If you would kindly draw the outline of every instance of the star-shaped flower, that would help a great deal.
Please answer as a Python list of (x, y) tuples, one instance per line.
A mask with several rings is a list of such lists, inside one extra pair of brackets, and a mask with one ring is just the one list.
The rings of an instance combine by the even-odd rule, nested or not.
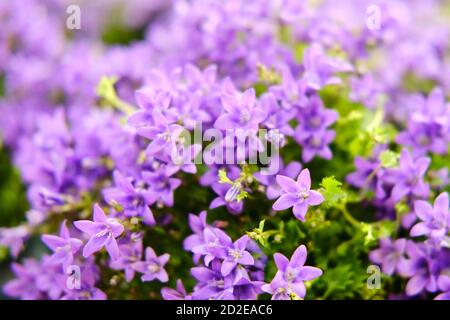
[(100, 251), (104, 246), (112, 259), (115, 260), (119, 257), (119, 248), (116, 239), (118, 237), (123, 233), (124, 229), (123, 225), (115, 218), (107, 218), (104, 212), (98, 204), (95, 204), (93, 217), (94, 221), (85, 220), (75, 221), (74, 224), (76, 228), (90, 235), (90, 239), (89, 240), (83, 249), (83, 257), (89, 257), (94, 253)]
[(296, 181), (288, 177), (281, 175), (277, 175), (276, 179), (279, 185), (281, 186), (283, 193), (273, 205), (272, 209), (279, 211), (293, 207), (293, 213), (299, 220), (304, 221), (309, 206), (316, 206), (324, 201), (323, 197), (318, 191), (310, 190), (311, 186), (311, 181), (309, 169), (303, 169), (300, 173)]

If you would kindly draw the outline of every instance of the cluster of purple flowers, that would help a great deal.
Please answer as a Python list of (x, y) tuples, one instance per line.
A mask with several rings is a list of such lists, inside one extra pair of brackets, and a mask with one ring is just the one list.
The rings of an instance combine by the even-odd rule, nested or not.
[[(246, 216), (247, 197), (263, 193), (275, 212), (291, 208), (296, 219), (304, 222), (310, 206), (318, 206), (325, 200), (321, 190), (312, 190), (310, 171), (303, 165), (318, 159), (333, 160), (334, 126), (340, 115), (321, 95), (327, 88), (337, 88), (341, 95), (370, 109), (382, 108), (387, 119), (402, 129), (392, 143), (377, 143), (370, 157), (356, 156), (355, 171), (346, 176), (348, 184), (360, 190), (377, 210), (377, 219), (399, 219), (410, 238), (384, 238), (369, 257), (389, 275), (396, 273), (409, 279), (405, 292), (410, 297), (429, 292), (443, 299), (450, 296), (450, 221), (448, 193), (442, 190), (449, 185), (448, 169), (430, 170), (432, 157), (448, 155), (450, 140), (450, 105), (445, 95), (450, 88), (449, 71), (450, 27), (444, 23), (431, 27), (414, 22), (418, 11), (428, 20), (440, 11), (439, 1), (415, 1), (410, 5), (387, 1), (326, 1), (314, 7), (297, 0), (246, 0), (98, 1), (98, 7), (83, 7), (82, 30), (65, 31), (66, 1), (26, 0), (20, 2), (8, 1), (0, 3), (0, 87), (0, 138), (8, 149), (26, 187), (30, 208), (22, 225), (0, 229), (0, 244), (8, 248), (12, 258), (22, 260), (11, 265), (15, 277), (2, 288), (8, 296), (25, 299), (106, 299), (108, 292), (102, 285), (103, 271), (112, 272), (111, 285), (123, 278), (125, 282), (169, 281), (170, 252), (156, 253), (146, 236), (176, 218), (177, 193), (187, 187), (187, 176), (215, 195), (205, 210), (222, 207), (232, 215)], [(319, 277), (323, 270), (305, 265), (307, 248), (295, 242), (290, 260), (279, 252), (273, 255), (277, 271), (273, 279), (267, 280), (266, 267), (271, 262), (256, 242), (246, 234), (233, 241), (219, 223), (207, 224), (206, 210), (197, 215), (189, 214), (189, 225), (193, 233), (184, 240), (184, 250), (192, 253), (194, 265), (190, 273), (196, 284), (189, 294), (180, 278), (175, 289), (164, 287), (160, 294), (166, 299), (254, 299), (267, 292), (275, 299), (305, 299), (305, 282)], [(105, 44), (100, 31), (108, 29), (107, 13), (122, 9), (121, 24), (127, 28), (140, 28), (144, 38), (125, 46)], [(355, 11), (364, 16), (366, 6), (374, 2), (383, 10), (381, 30), (370, 30), (353, 15)], [(28, 239), (37, 233), (50, 251), (38, 260), (22, 257)], [(408, 80), (414, 84), (415, 76), (432, 82), (434, 89), (426, 96), (404, 87)], [(395, 143), (402, 146), (397, 164), (386, 166), (380, 157)], [(270, 146), (276, 151), (265, 166), (255, 165), (250, 160)], [(289, 146), (295, 146), (294, 162), (282, 156)], [(191, 140), (200, 124), (205, 134), (200, 141)], [(405, 204), (411, 212), (398, 217), (398, 204)], [(226, 134), (230, 129), (239, 133), (230, 139)], [(204, 141), (213, 142), (213, 148), (205, 148)], [(239, 148), (241, 142), (247, 147), (243, 153)], [(377, 54), (384, 61), (374, 62)]]
[[(440, 193), (436, 198), (433, 207), (428, 201), (430, 194), (430, 175), (426, 175), (431, 159), (425, 156), (415, 156), (407, 149), (403, 149), (399, 157), (398, 167), (384, 168), (380, 160), (380, 154), (385, 147), (381, 147), (375, 152), (379, 155), (368, 159), (356, 158), (356, 164), (357, 171), (347, 176), (348, 183), (374, 194), (372, 202), (379, 210), (379, 217), (385, 219), (401, 219), (401, 228), (406, 230), (411, 238), (401, 238), (397, 239), (385, 238), (381, 239), (379, 248), (371, 252), (370, 258), (373, 262), (382, 266), (382, 271), (389, 275), (397, 274), (409, 279), (405, 289), (408, 296), (424, 295), (426, 291), (432, 293), (443, 292), (438, 298), (444, 297), (449, 288), (437, 284), (445, 281), (450, 266), (449, 237), (449, 201), (447, 192)], [(404, 202), (411, 211), (402, 214), (398, 212), (397, 204)], [(445, 181), (437, 186), (437, 190), (446, 185)], [(449, 172), (444, 170), (444, 178)], [(422, 242), (414, 242), (415, 238)]]

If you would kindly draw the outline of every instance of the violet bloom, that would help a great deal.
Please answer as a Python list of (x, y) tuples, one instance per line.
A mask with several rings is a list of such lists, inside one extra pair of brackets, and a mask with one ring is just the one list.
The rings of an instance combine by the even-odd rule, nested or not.
[(411, 277), (406, 286), (406, 294), (409, 296), (414, 296), (425, 290), (429, 292), (433, 292), (437, 291), (437, 279), (440, 271), (439, 252), (431, 247), (421, 243), (418, 244), (411, 241), (406, 244), (406, 251), (408, 258), (405, 270), (405, 275)]
[(181, 136), (180, 135), (185, 129), (181, 126), (176, 124), (172, 124), (161, 112), (157, 110), (153, 110), (152, 114), (153, 118), (154, 125), (152, 126), (141, 127), (137, 129), (138, 134), (142, 136), (151, 140), (151, 141), (146, 150), (146, 153), (151, 156), (155, 155), (160, 152), (164, 152), (165, 154), (170, 155), (176, 138)]
[(435, 88), (429, 95), (426, 100), (421, 97), (418, 98), (419, 107), (409, 118), (407, 131), (400, 133), (397, 137), (396, 141), (400, 144), (411, 146), (415, 155), (424, 155), (428, 152), (443, 154), (447, 153), (450, 140), (450, 136), (448, 132), (450, 112), (449, 104), (446, 104), (444, 92), (440, 88)]
[[(280, 106), (275, 95), (271, 93), (266, 93), (261, 96), (260, 101), (260, 105), (265, 111), (267, 118), (261, 123), (271, 131), (269, 132), (276, 132), (278, 129), (279, 138), (280, 142), (282, 142), (285, 135), (292, 136), (294, 132), (293, 128), (289, 125), (289, 121), (295, 117), (297, 110), (293, 108), (288, 109), (280, 108)], [(280, 147), (283, 143), (279, 143)], [(273, 138), (270, 140), (274, 140)]]
[(450, 275), (443, 273), (445, 274), (440, 275), (438, 279), (438, 286), (442, 293), (435, 297), (435, 300), (450, 300)]
[(166, 168), (161, 166), (155, 171), (143, 171), (142, 174), (143, 179), (149, 186), (149, 191), (152, 197), (156, 198), (158, 201), (162, 201), (162, 203), (169, 207), (173, 206), (174, 200), (174, 190), (178, 188), (181, 184), (181, 179), (171, 178), (172, 173), (167, 172)]
[(322, 129), (317, 131), (313, 133), (302, 130), (300, 126), (295, 130), (294, 138), (302, 147), (302, 160), (305, 162), (309, 162), (317, 155), (324, 159), (329, 160), (333, 157), (332, 152), (329, 145), (335, 138), (335, 132), (332, 130), (328, 130)]
[(23, 248), (25, 240), (29, 237), (29, 232), (30, 234), (29, 228), (25, 225), (20, 225), (20, 226), (9, 228), (0, 228), (0, 243), (1, 245), (9, 248), (12, 257), (17, 258)]
[(65, 219), (61, 225), (60, 236), (50, 235), (42, 235), (42, 241), (55, 253), (50, 257), (48, 262), (52, 264), (62, 264), (64, 270), (73, 263), (74, 256), (79, 250), (83, 244), (82, 241), (76, 238), (71, 238), (66, 223)]
[(252, 256), (246, 249), (250, 239), (247, 235), (244, 235), (233, 243), (232, 243), (230, 238), (228, 237), (224, 239), (224, 246), (216, 248), (211, 248), (212, 253), (218, 258), (223, 259), (221, 270), (222, 275), (225, 276), (229, 275), (238, 265), (238, 264), (248, 266), (254, 264), (254, 260)]
[(220, 255), (219, 250), (224, 251), (231, 241), (228, 235), (223, 231), (217, 228), (212, 227), (208, 227), (203, 229), (203, 237), (198, 244), (188, 243), (189, 247), (192, 245), (191, 251), (195, 254), (204, 257), (204, 262), (207, 267), (216, 257), (217, 259)]
[(244, 300), (254, 300), (261, 291), (261, 287), (262, 283), (258, 281), (253, 281), (250, 277), (247, 271), (243, 268), (237, 268), (227, 276), (223, 276), (221, 272), (221, 262), (218, 260), (214, 260), (211, 264), (210, 268), (202, 267), (197, 267), (191, 268), (191, 274), (198, 282), (194, 289), (192, 296), (192, 300), (208, 300), (212, 299), (217, 300), (233, 300), (237, 299)]
[(259, 124), (265, 119), (266, 115), (263, 110), (259, 109), (259, 105), (256, 104), (256, 98), (254, 89), (247, 89), (243, 94), (237, 93), (234, 95), (224, 93), (221, 98), (222, 105), (227, 113), (221, 115), (216, 121), (214, 125), (216, 128), (224, 130), (231, 129), (257, 129)]
[(303, 77), (309, 87), (315, 90), (319, 90), (326, 85), (337, 84), (341, 83), (341, 79), (335, 75), (339, 72), (348, 72), (353, 70), (353, 67), (348, 63), (339, 59), (326, 56), (325, 52), (321, 46), (317, 44), (314, 44), (305, 50), (304, 56), (303, 60), (304, 60), (305, 71)]
[[(189, 214), (188, 221), (189, 219), (189, 225), (191, 229), (194, 233), (186, 238), (183, 243), (183, 248), (188, 251), (192, 251), (193, 248), (204, 244), (204, 236), (203, 236), (205, 228), (208, 226), (206, 219), (207, 215), (207, 211), (201, 211), (198, 216), (193, 214)], [(198, 262), (202, 254), (194, 254), (194, 262)]]
[(117, 270), (123, 270), (125, 275), (125, 280), (128, 282), (132, 281), (135, 275), (135, 271), (134, 264), (135, 263), (141, 260), (143, 248), (141, 239), (134, 241), (132, 238), (129, 243), (121, 244), (119, 245), (120, 257), (116, 260), (112, 261), (110, 265), (112, 269)]
[(381, 265), (383, 273), (390, 275), (397, 271), (401, 274), (403, 274), (406, 268), (407, 261), (405, 255), (407, 240), (405, 239), (398, 239), (394, 241), (389, 238), (384, 238), (380, 240), (380, 247), (377, 249), (370, 252), (369, 257), (372, 262)]
[(133, 217), (137, 216), (142, 218), (144, 223), (149, 225), (153, 225), (156, 223), (152, 212), (149, 206), (155, 202), (155, 196), (147, 189), (142, 186), (135, 186), (124, 176), (117, 170), (113, 172), (115, 187), (108, 188), (104, 189), (103, 194), (106, 201), (111, 205), (118, 204), (123, 208), (125, 216), (129, 217)]
[(325, 108), (322, 101), (318, 95), (311, 96), (307, 105), (298, 113), (299, 123), (297, 130), (300, 130), (305, 133), (309, 133), (313, 134), (319, 130), (324, 129), (332, 125), (336, 121), (338, 117), (338, 113), (336, 111)]
[(115, 218), (107, 218), (105, 214), (99, 205), (95, 203), (93, 217), (94, 221), (84, 220), (75, 221), (74, 223), (75, 227), (84, 232), (90, 235), (90, 239), (83, 249), (83, 256), (88, 257), (105, 247), (112, 260), (116, 260), (120, 254), (119, 248), (116, 239), (118, 237), (123, 233), (124, 229), (123, 225)]
[(386, 176), (386, 180), (390, 181), (394, 186), (391, 192), (391, 197), (392, 201), (397, 202), (407, 195), (413, 195), (417, 197), (426, 197), (429, 192), (429, 187), (423, 180), (425, 174), (430, 163), (430, 158), (422, 157), (414, 160), (410, 152), (406, 148), (400, 153), (399, 168), (392, 169)]
[(270, 285), (263, 286), (263, 291), (277, 295), (280, 297), (272, 297), (275, 299), (284, 299), (292, 292), (296, 294), (299, 298), (304, 298), (306, 294), (306, 289), (304, 283), (304, 281), (312, 280), (322, 275), (322, 271), (318, 268), (304, 265), (306, 261), (307, 253), (306, 246), (302, 245), (295, 250), (290, 260), (280, 253), (274, 253), (274, 258), (278, 271)]
[(106, 294), (101, 290), (97, 288), (92, 286), (82, 285), (81, 289), (67, 290), (66, 293), (61, 298), (61, 300), (106, 300), (107, 298)]
[(156, 279), (162, 282), (167, 282), (169, 278), (167, 273), (164, 267), (167, 263), (170, 257), (170, 254), (164, 254), (158, 257), (154, 251), (151, 247), (147, 247), (145, 251), (145, 261), (139, 261), (133, 264), (133, 268), (138, 272), (143, 273), (142, 278), (141, 276), (142, 281), (152, 281)]
[(161, 294), (164, 300), (191, 300), (191, 299), (190, 295), (188, 295), (181, 279), (178, 279), (176, 283), (176, 288), (174, 289), (166, 287), (165, 287), (161, 289)]
[[(293, 287), (288, 284), (283, 278), (283, 276), (281, 273), (277, 273), (272, 281), (268, 284), (263, 285), (262, 288), (263, 291), (272, 295), (272, 300), (291, 300), (291, 295), (295, 294), (297, 295), (293, 289)], [(302, 291), (298, 292), (302, 294)]]
[(281, 175), (286, 176), (292, 179), (298, 176), (302, 168), (301, 163), (294, 161), (290, 162), (286, 167), (283, 165), (283, 161), (280, 157), (276, 157), (271, 160), (268, 168), (254, 174), (254, 177), (263, 185), (267, 187), (266, 191), (266, 195), (269, 200), (272, 200), (279, 197), (282, 193), (282, 189), (276, 180), (276, 174), (269, 174), (272, 167), (278, 167), (279, 169), (274, 171)]
[[(168, 118), (171, 123), (177, 120), (176, 111), (172, 108), (170, 108), (171, 100), (171, 96), (169, 92), (165, 91), (159, 91), (155, 92), (150, 88), (144, 87), (143, 89), (137, 90), (135, 94), (136, 100), (140, 108), (128, 118), (129, 124), (143, 131), (143, 135), (145, 136), (149, 127), (153, 124), (155, 124), (154, 114), (154, 110), (158, 110), (163, 115)], [(148, 129), (141, 129), (146, 128)]]
[(15, 279), (8, 281), (3, 287), (3, 292), (7, 295), (11, 297), (20, 298), (24, 300), (34, 300), (43, 298), (42, 294), (36, 285), (36, 279), (41, 271), (41, 266), (37, 261), (33, 259), (28, 258), (24, 260), (22, 265), (15, 263), (12, 264), (11, 268), (15, 275)]
[(194, 289), (192, 296), (192, 300), (207, 300), (211, 299), (218, 300), (234, 300), (235, 298), (233, 294), (233, 280), (231, 275), (227, 277), (222, 276), (220, 270), (221, 266), (220, 261), (217, 260), (212, 263), (212, 268), (202, 267), (197, 267), (191, 268), (191, 274), (198, 282)]
[[(281, 84), (277, 85), (271, 86), (269, 90), (277, 99), (281, 101), (281, 105), (282, 109), (287, 110), (292, 109), (292, 107), (304, 107), (306, 104), (308, 99), (306, 94), (307, 88), (306, 82), (302, 79), (296, 80), (288, 67), (284, 67), (282, 71), (282, 79)], [(274, 114), (278, 113), (282, 110), (278, 109)]]
[(236, 215), (241, 213), (243, 208), (243, 201), (239, 201), (236, 199), (241, 189), (241, 184), (236, 184), (232, 186), (222, 183), (213, 183), (212, 188), (218, 196), (211, 203), (209, 207), (210, 209), (214, 209), (221, 206), (226, 206), (229, 212)]
[(318, 205), (324, 201), (323, 196), (318, 192), (314, 190), (310, 190), (311, 186), (311, 181), (309, 169), (303, 169), (300, 173), (296, 181), (288, 177), (280, 175), (277, 175), (276, 179), (283, 191), (283, 193), (273, 205), (272, 209), (279, 211), (293, 207), (293, 212), (296, 218), (302, 221), (304, 221), (309, 206), (313, 206)]
[(412, 237), (425, 235), (430, 238), (439, 242), (440, 242), (449, 231), (450, 225), (449, 202), (449, 197), (447, 192), (442, 192), (435, 200), (433, 208), (428, 202), (421, 200), (414, 201), (414, 207), (416, 215), (421, 221), (412, 227), (410, 233)]

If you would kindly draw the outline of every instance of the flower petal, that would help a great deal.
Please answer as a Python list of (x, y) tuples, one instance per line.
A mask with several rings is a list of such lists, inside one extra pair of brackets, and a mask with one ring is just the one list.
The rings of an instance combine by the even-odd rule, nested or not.
[(311, 186), (311, 182), (310, 173), (308, 169), (303, 169), (300, 173), (297, 179), (297, 183), (298, 183), (305, 187), (305, 188), (309, 190)]

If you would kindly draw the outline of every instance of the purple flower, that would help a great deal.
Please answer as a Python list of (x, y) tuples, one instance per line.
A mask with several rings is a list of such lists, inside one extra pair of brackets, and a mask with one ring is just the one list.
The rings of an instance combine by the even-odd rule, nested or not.
[(440, 242), (449, 231), (450, 225), (449, 202), (449, 197), (447, 192), (442, 192), (435, 200), (433, 208), (428, 202), (421, 200), (414, 201), (414, 207), (416, 215), (421, 221), (412, 227), (410, 233), (413, 237), (425, 235), (430, 238)]
[(223, 259), (221, 270), (222, 275), (225, 276), (229, 275), (238, 265), (238, 264), (246, 266), (254, 264), (254, 260), (252, 256), (246, 249), (250, 239), (248, 236), (244, 235), (233, 243), (231, 243), (231, 238), (225, 238), (225, 243), (223, 247), (211, 248), (212, 253), (218, 258)]
[(20, 298), (24, 300), (33, 300), (43, 298), (42, 294), (35, 284), (35, 280), (40, 273), (41, 269), (39, 264), (36, 260), (32, 259), (25, 259), (22, 266), (17, 263), (13, 263), (11, 267), (14, 273), (16, 278), (6, 283), (3, 288), (3, 292), (7, 295), (13, 297)]
[(227, 184), (219, 183), (213, 183), (212, 188), (218, 196), (212, 201), (209, 207), (210, 209), (214, 209), (221, 206), (226, 206), (229, 212), (233, 214), (240, 214), (243, 209), (243, 201), (239, 201), (236, 199), (242, 187), (240, 183), (235, 184), (231, 186)]
[(274, 258), (278, 271), (271, 283), (262, 287), (263, 291), (273, 294), (273, 299), (286, 299), (292, 292), (303, 299), (306, 293), (306, 289), (304, 285), (304, 281), (312, 280), (322, 275), (322, 271), (318, 268), (304, 265), (307, 257), (307, 250), (305, 246), (301, 244), (295, 251), (290, 259), (279, 253), (274, 253)]
[(174, 190), (178, 188), (181, 184), (181, 180), (175, 178), (171, 178), (173, 173), (168, 172), (164, 166), (161, 166), (154, 171), (143, 171), (142, 174), (143, 180), (149, 185), (149, 189), (150, 195), (170, 207), (173, 206), (174, 200)]
[(94, 207), (93, 221), (85, 220), (75, 221), (74, 223), (75, 227), (88, 234), (91, 237), (83, 249), (83, 256), (88, 257), (105, 247), (112, 260), (115, 260), (119, 257), (120, 253), (116, 238), (123, 234), (124, 228), (116, 218), (107, 218), (100, 206), (97, 203)]
[(438, 279), (438, 286), (442, 293), (435, 297), (435, 300), (450, 300), (450, 275), (445, 273), (441, 275), (440, 275)]
[(312, 135), (319, 130), (324, 129), (332, 125), (337, 120), (338, 116), (337, 112), (333, 110), (326, 109), (324, 106), (322, 101), (319, 96), (313, 95), (309, 100), (307, 105), (298, 114), (299, 121), (299, 125), (296, 130), (303, 132), (302, 136), (308, 133)]
[(181, 279), (178, 279), (176, 283), (176, 289), (165, 287), (161, 289), (161, 294), (164, 300), (189, 300), (191, 299), (190, 295), (188, 295), (184, 287), (183, 283)]
[(142, 136), (151, 140), (151, 141), (146, 150), (146, 155), (153, 156), (161, 152), (165, 153), (166, 155), (170, 155), (176, 141), (181, 135), (185, 130), (182, 126), (176, 124), (172, 124), (159, 110), (155, 109), (152, 113), (154, 125), (150, 126), (141, 127), (137, 129), (138, 134)]
[[(198, 216), (193, 214), (189, 214), (189, 225), (191, 229), (194, 233), (186, 238), (183, 243), (184, 249), (188, 251), (192, 251), (194, 247), (196, 247), (204, 244), (204, 231), (208, 226), (206, 221), (207, 213), (206, 211), (201, 211)], [(195, 254), (194, 261), (198, 262), (198, 261), (202, 254)]]
[(317, 131), (312, 134), (308, 132), (302, 130), (298, 127), (294, 135), (295, 139), (302, 147), (302, 160), (305, 162), (309, 162), (317, 155), (324, 159), (329, 160), (332, 158), (332, 152), (329, 145), (335, 138), (335, 132), (332, 130), (327, 130), (323, 129)]
[(297, 286), (290, 286), (283, 278), (282, 273), (277, 273), (271, 283), (263, 285), (262, 288), (263, 291), (272, 295), (272, 300), (291, 300), (291, 295), (295, 294), (295, 295), (299, 296), (296, 291), (301, 294), (303, 293), (304, 289), (303, 285)]
[(60, 236), (50, 235), (43, 235), (42, 240), (54, 253), (50, 258), (48, 262), (56, 265), (62, 264), (64, 270), (73, 263), (74, 256), (79, 250), (83, 244), (82, 241), (76, 238), (71, 238), (70, 235), (69, 230), (66, 225), (67, 221), (65, 219), (61, 225)]
[[(254, 173), (254, 177), (262, 184), (267, 187), (266, 194), (268, 199), (272, 200), (279, 197), (282, 193), (282, 189), (276, 180), (276, 174), (269, 174), (261, 169), (261, 172)], [(276, 157), (271, 160), (269, 166), (266, 171), (271, 172), (271, 166), (280, 168), (277, 170), (278, 174), (289, 177), (289, 178), (293, 179), (298, 176), (301, 170), (302, 166), (300, 162), (293, 161), (284, 168), (283, 161), (280, 157)]]
[[(281, 84), (277, 85), (271, 86), (269, 90), (278, 100), (281, 100), (281, 105), (282, 109), (287, 110), (291, 109), (293, 107), (304, 107), (307, 102), (307, 94), (306, 96), (307, 87), (306, 83), (304, 79), (296, 80), (292, 74), (289, 68), (285, 67), (282, 71), (282, 79)], [(273, 114), (279, 113), (279, 111), (275, 112)]]
[(224, 130), (231, 129), (257, 129), (259, 124), (265, 119), (266, 115), (256, 104), (255, 89), (247, 89), (243, 94), (237, 93), (233, 95), (226, 93), (223, 94), (221, 98), (222, 105), (226, 112), (217, 119), (214, 125), (216, 128)]
[(191, 269), (191, 274), (198, 282), (194, 289), (192, 296), (192, 300), (207, 300), (211, 299), (218, 300), (233, 300), (238, 299), (243, 300), (252, 299), (256, 299), (257, 295), (262, 290), (260, 290), (262, 283), (258, 281), (252, 281), (247, 271), (242, 268), (236, 268), (232, 273), (227, 276), (223, 276), (221, 272), (221, 262), (218, 260), (214, 260), (211, 264), (210, 268), (204, 267), (195, 267)]
[(399, 168), (391, 169), (385, 178), (394, 185), (391, 192), (391, 198), (393, 202), (397, 202), (407, 195), (413, 195), (417, 197), (426, 197), (429, 192), (429, 187), (423, 180), (425, 174), (430, 163), (430, 159), (426, 157), (422, 157), (415, 160), (407, 149), (405, 149), (400, 153)]
[(380, 240), (380, 247), (377, 249), (370, 252), (369, 256), (371, 261), (382, 266), (382, 270), (384, 274), (391, 275), (396, 271), (398, 271), (401, 275), (405, 270), (407, 261), (406, 260), (405, 253), (407, 241), (406, 239), (398, 239), (394, 241), (389, 238), (384, 238)]
[(119, 258), (113, 261), (112, 261), (110, 265), (112, 269), (117, 270), (124, 270), (125, 276), (125, 280), (128, 282), (132, 281), (135, 275), (135, 271), (134, 264), (135, 263), (141, 260), (143, 248), (142, 241), (141, 239), (133, 240), (135, 239), (130, 239), (129, 243), (119, 244), (119, 248), (120, 254)]
[(353, 70), (353, 67), (349, 64), (339, 59), (326, 56), (322, 47), (318, 44), (314, 44), (305, 50), (304, 57), (304, 61), (305, 71), (303, 76), (308, 86), (315, 90), (320, 90), (323, 86), (341, 83), (341, 79), (334, 74), (340, 72), (348, 72)]
[(133, 264), (133, 268), (137, 271), (143, 273), (142, 278), (141, 276), (142, 281), (152, 281), (156, 279), (162, 282), (167, 282), (169, 278), (167, 273), (164, 267), (167, 263), (170, 257), (170, 254), (164, 254), (158, 257), (154, 251), (151, 247), (147, 247), (145, 251), (145, 261), (138, 261)]
[(136, 187), (118, 171), (114, 171), (113, 176), (116, 187), (108, 188), (104, 189), (103, 194), (105, 199), (110, 205), (119, 204), (123, 208), (125, 216), (129, 217), (140, 216), (146, 224), (153, 225), (156, 223), (152, 212), (149, 206), (155, 202), (155, 198), (153, 193), (143, 187)]
[(425, 244), (417, 244), (411, 241), (406, 244), (406, 251), (408, 258), (405, 270), (405, 275), (411, 277), (408, 282), (406, 288), (406, 294), (409, 296), (413, 296), (418, 294), (425, 290), (432, 292), (437, 291), (437, 279), (441, 268), (439, 258), (439, 252), (435, 249)]
[(0, 228), (0, 244), (4, 246), (9, 248), (11, 255), (15, 258), (17, 258), (23, 248), (24, 242), (29, 236), (29, 228), (25, 225), (21, 225), (16, 227), (10, 228)]
[(203, 230), (203, 237), (199, 243), (194, 243), (190, 241), (186, 243), (189, 247), (192, 246), (191, 250), (194, 254), (199, 255), (204, 257), (204, 262), (207, 267), (216, 257), (217, 259), (220, 255), (220, 250), (225, 250), (231, 241), (228, 235), (223, 231), (217, 228), (209, 226)]
[(300, 173), (296, 181), (288, 177), (280, 175), (277, 175), (276, 180), (281, 187), (283, 192), (279, 199), (273, 204), (272, 209), (279, 211), (293, 207), (293, 212), (297, 219), (304, 221), (309, 206), (316, 206), (324, 201), (323, 197), (318, 191), (310, 190), (311, 186), (311, 181), (309, 169), (303, 169)]
[(450, 136), (448, 132), (450, 111), (449, 104), (446, 105), (444, 93), (441, 89), (435, 88), (429, 95), (427, 99), (418, 98), (419, 106), (408, 119), (408, 124), (407, 131), (401, 132), (397, 137), (396, 141), (400, 144), (412, 147), (414, 154), (420, 156), (430, 152), (441, 154), (447, 153), (450, 140)]
[(292, 136), (294, 132), (293, 128), (289, 125), (289, 121), (295, 117), (297, 110), (293, 108), (288, 109), (282, 108), (281, 109), (275, 95), (271, 93), (266, 93), (261, 96), (260, 100), (260, 104), (267, 116), (263, 123), (264, 126), (271, 130), (270, 133), (278, 129), (280, 141), (285, 135)]

